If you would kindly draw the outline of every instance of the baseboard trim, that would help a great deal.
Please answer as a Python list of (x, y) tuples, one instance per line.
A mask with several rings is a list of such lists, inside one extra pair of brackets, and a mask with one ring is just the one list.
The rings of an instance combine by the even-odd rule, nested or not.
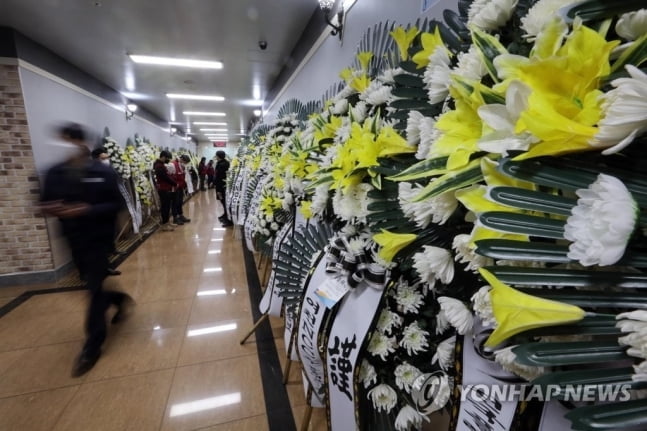
[(74, 267), (73, 263), (71, 261), (53, 270), (15, 273), (4, 274), (0, 275), (0, 288), (4, 287), (46, 283), (53, 283), (69, 273)]

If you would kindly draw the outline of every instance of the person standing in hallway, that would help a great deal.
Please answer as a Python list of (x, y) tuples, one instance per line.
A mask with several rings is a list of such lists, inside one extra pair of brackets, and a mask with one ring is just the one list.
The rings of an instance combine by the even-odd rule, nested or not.
[(226, 153), (221, 150), (216, 152), (217, 163), (216, 161), (214, 182), (216, 190), (217, 198), (221, 203), (224, 211), (223, 215), (218, 218), (222, 223), (223, 227), (228, 227), (233, 226), (233, 222), (229, 219), (226, 204), (226, 180), (227, 174), (230, 164), (226, 159)]
[(177, 187), (173, 198), (172, 207), (173, 223), (177, 225), (182, 225), (191, 221), (183, 215), (183, 205), (185, 194), (187, 188), (186, 173), (186, 165), (190, 162), (190, 158), (186, 155), (180, 156), (180, 160), (176, 159), (173, 162), (175, 169), (174, 179), (177, 184)]
[(72, 252), (73, 259), (80, 272), (85, 275), (86, 286), (91, 296), (86, 318), (86, 341), (74, 365), (72, 376), (77, 377), (83, 375), (93, 367), (101, 355), (101, 347), (107, 335), (106, 312), (111, 305), (117, 306), (117, 312), (112, 319), (114, 323), (122, 319), (127, 305), (133, 301), (126, 293), (104, 289), (103, 283), (108, 274), (109, 261), (108, 256), (113, 245), (117, 214), (124, 204), (118, 186), (118, 175), (113, 169), (96, 160), (90, 159), (90, 152), (85, 143), (85, 132), (78, 124), (69, 124), (60, 128), (59, 134), (72, 153), (67, 160), (54, 166), (47, 172), (41, 197), (41, 207), (44, 213), (58, 217), (61, 223), (63, 234), (66, 238)]
[(213, 164), (214, 164), (213, 160), (210, 160), (207, 165), (206, 167), (207, 181), (207, 188), (211, 189), (210, 188), (214, 187), (215, 169)]
[(200, 162), (198, 166), (199, 184), (199, 190), (202, 191), (206, 191), (205, 184), (206, 176), (207, 174), (206, 157), (202, 157)]
[(173, 200), (173, 195), (175, 192), (178, 185), (174, 179), (168, 173), (166, 165), (171, 160), (172, 156), (170, 152), (166, 150), (162, 150), (159, 157), (154, 163), (153, 169), (155, 173), (156, 186), (160, 199), (160, 212), (162, 225), (161, 229), (165, 231), (174, 231), (174, 225), (170, 225), (170, 219), (171, 207)]

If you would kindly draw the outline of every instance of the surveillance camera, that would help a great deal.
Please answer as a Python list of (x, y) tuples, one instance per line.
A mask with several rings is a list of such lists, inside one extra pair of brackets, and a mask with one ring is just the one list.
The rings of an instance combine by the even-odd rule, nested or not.
[(261, 50), (265, 50), (267, 47), (267, 41), (263, 40), (260, 40), (258, 43), (259, 47)]

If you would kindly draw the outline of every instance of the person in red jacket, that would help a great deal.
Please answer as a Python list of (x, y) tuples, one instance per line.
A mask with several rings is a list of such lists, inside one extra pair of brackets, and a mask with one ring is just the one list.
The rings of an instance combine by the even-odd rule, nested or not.
[(214, 161), (210, 160), (207, 165), (206, 174), (207, 172), (208, 183), (207, 188), (211, 188), (215, 187), (214, 178), (215, 180), (215, 172)]
[(155, 173), (156, 186), (160, 199), (160, 211), (162, 226), (162, 230), (167, 231), (171, 231), (175, 228), (169, 223), (171, 208), (173, 197), (177, 187), (177, 182), (168, 173), (166, 165), (171, 159), (173, 157), (169, 151), (164, 150), (160, 152), (160, 157), (154, 162), (153, 169)]
[(173, 162), (175, 169), (174, 180), (176, 181), (177, 185), (172, 205), (173, 224), (182, 225), (191, 221), (183, 215), (183, 205), (185, 193), (187, 186), (185, 169), (187, 168), (184, 166), (190, 162), (190, 158), (186, 155), (181, 155), (180, 160), (176, 159)]
[(206, 157), (202, 157), (198, 167), (199, 183), (199, 187), (200, 191), (206, 191), (205, 184), (206, 175), (207, 175)]

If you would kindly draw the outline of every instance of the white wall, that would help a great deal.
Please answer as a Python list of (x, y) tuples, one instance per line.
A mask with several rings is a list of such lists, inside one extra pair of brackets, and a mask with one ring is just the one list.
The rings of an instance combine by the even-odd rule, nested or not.
[[(172, 149), (195, 146), (178, 137), (171, 137), (169, 131), (136, 116), (131, 120), (125, 120), (125, 107), (115, 106), (33, 66), (20, 62), (19, 71), (37, 174), (42, 180), (48, 168), (66, 157), (63, 149), (53, 144), (57, 139), (54, 128), (65, 122), (75, 122), (87, 127), (90, 132), (97, 135), (89, 140), (93, 145), (97, 145), (106, 125), (110, 130), (111, 135), (121, 146), (125, 146), (127, 139), (134, 140), (135, 133), (147, 138), (155, 145)], [(48, 221), (48, 230), (55, 269), (69, 262), (71, 258), (57, 220), (50, 217)]]
[(289, 84), (285, 91), (272, 102), (269, 109), (265, 114), (264, 121), (269, 124), (274, 121), (278, 110), (288, 99), (295, 98), (303, 102), (307, 102), (311, 100), (319, 100), (326, 90), (333, 84), (340, 81), (339, 72), (352, 64), (359, 43), (368, 28), (386, 20), (395, 21), (396, 25), (406, 25), (414, 22), (419, 18), (435, 18), (442, 22), (442, 12), (446, 9), (457, 10), (457, 0), (428, 0), (424, 2), (433, 4), (422, 14), (422, 6), (423, 0), (357, 0), (348, 13), (345, 24), (343, 42), (341, 46), (338, 36), (329, 36), (329, 29), (325, 30), (327, 37), (312, 56)]
[(207, 161), (211, 159), (215, 159), (215, 155), (216, 151), (220, 150), (224, 150), (230, 160), (232, 158), (237, 154), (239, 143), (233, 144), (228, 143), (226, 147), (214, 147), (210, 141), (209, 143), (199, 143), (197, 151), (198, 158), (206, 157)]

